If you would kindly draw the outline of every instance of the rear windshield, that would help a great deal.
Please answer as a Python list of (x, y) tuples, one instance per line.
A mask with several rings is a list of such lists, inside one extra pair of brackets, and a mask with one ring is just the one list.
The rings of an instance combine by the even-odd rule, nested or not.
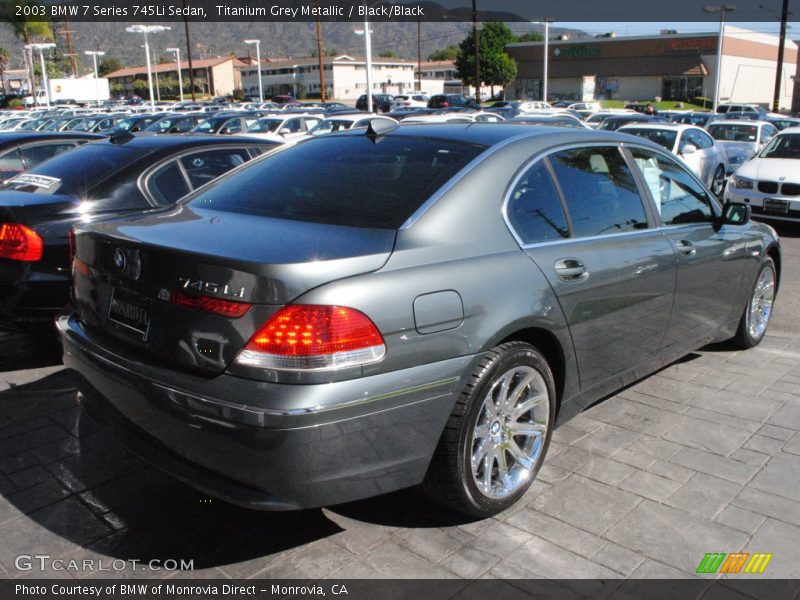
[(676, 140), (677, 132), (672, 130), (643, 128), (626, 128), (620, 131), (621, 133), (625, 133), (648, 139), (649, 140), (658, 144), (670, 151), (672, 151)]
[(10, 180), (1, 188), (45, 194), (83, 195), (105, 180), (148, 154), (149, 150), (116, 145), (103, 142), (86, 144), (56, 156)]
[(754, 142), (757, 140), (758, 130), (757, 126), (744, 124), (712, 124), (708, 126), (708, 132), (717, 140), (723, 141)]
[(200, 208), (276, 218), (361, 227), (396, 229), (442, 185), (485, 149), (484, 146), (441, 140), (388, 136), (374, 145), (365, 135), (338, 137), (319, 137), (279, 152), (213, 184), (190, 201), (190, 205)]

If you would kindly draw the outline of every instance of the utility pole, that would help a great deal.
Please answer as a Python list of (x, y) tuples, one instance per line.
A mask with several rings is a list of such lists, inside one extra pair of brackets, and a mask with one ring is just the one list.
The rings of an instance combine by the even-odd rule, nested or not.
[(186, 0), (182, 0), (184, 16), (185, 36), (186, 40), (188, 64), (192, 101), (196, 102), (194, 71), (192, 57), (192, 53), (188, 18), (186, 8)]
[(74, 51), (72, 37), (72, 32), (70, 29), (68, 17), (65, 14), (64, 19), (64, 34), (66, 39), (67, 53), (64, 55), (69, 57), (71, 68), (72, 77), (77, 77), (78, 73), (76, 57), (77, 56)]
[(418, 13), (417, 18), (417, 49), (418, 53), (417, 78), (417, 84), (416, 89), (420, 92), (422, 91), (422, 87), (421, 58), (421, 23), (420, 16)]
[(325, 84), (322, 35), (321, 20), (319, 15), (316, 16), (316, 28), (317, 42), (319, 66), (320, 94), (320, 99), (323, 103), (327, 101), (327, 98)]
[(775, 113), (780, 109), (781, 88), (783, 71), (785, 44), (788, 15), (788, 0), (783, 0), (781, 18), (780, 35), (780, 39), (778, 51), (775, 85), (773, 97), (772, 109)]
[(481, 101), (481, 88), (480, 65), (480, 43), (477, 19), (478, 13), (477, 14), (476, 0), (472, 0), (473, 35), (475, 44), (475, 76), (476, 90), (475, 95), (476, 101), (479, 105)]

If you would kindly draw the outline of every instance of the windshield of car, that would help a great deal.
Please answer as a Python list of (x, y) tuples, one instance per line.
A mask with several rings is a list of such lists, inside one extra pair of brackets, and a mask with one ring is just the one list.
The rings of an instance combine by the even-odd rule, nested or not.
[(634, 135), (645, 138), (660, 145), (670, 151), (673, 149), (677, 136), (677, 132), (673, 130), (660, 129), (642, 128), (627, 127), (619, 133), (625, 133)]
[(800, 134), (783, 134), (774, 137), (762, 151), (759, 156), (761, 158), (789, 159), (800, 159)]
[(270, 118), (260, 119), (248, 129), (248, 133), (266, 133), (278, 131), (278, 127), (285, 121), (283, 119)]
[(234, 176), (223, 178), (189, 201), (193, 207), (268, 217), (347, 226), (396, 229), (437, 190), (483, 150), (485, 146), (435, 139), (425, 139), (388, 136), (375, 145), (366, 135), (322, 136), (279, 152), (245, 167)]
[(722, 141), (751, 142), (757, 141), (758, 131), (758, 127), (755, 125), (740, 124), (712, 124), (708, 126), (708, 131), (714, 139)]
[(10, 180), (1, 188), (42, 194), (58, 194), (82, 196), (96, 186), (149, 153), (149, 150), (100, 142), (86, 144), (56, 156)]
[(217, 133), (228, 120), (227, 116), (226, 118), (213, 118), (205, 121), (201, 123), (192, 129), (192, 132), (201, 133)]
[(326, 134), (349, 129), (353, 124), (354, 122), (350, 120), (336, 119), (327, 119), (322, 121), (311, 129), (309, 130), (308, 134), (314, 136)]

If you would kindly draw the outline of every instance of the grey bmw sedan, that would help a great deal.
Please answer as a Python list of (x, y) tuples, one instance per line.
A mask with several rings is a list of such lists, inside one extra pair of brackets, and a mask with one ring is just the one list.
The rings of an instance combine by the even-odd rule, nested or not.
[(311, 139), (255, 160), (187, 196), (176, 206), (75, 228), (72, 311), (58, 319), (66, 365), (80, 374), (80, 405), (144, 458), (207, 493), (251, 508), (280, 510), (322, 506), (372, 496), (420, 484), (438, 501), (463, 513), (487, 517), (512, 505), (530, 486), (545, 459), (552, 430), (592, 403), (710, 342), (730, 339), (743, 349), (757, 345), (765, 335), (780, 277), (781, 255), (777, 236), (769, 226), (749, 221), (749, 206), (721, 204), (684, 164), (660, 147), (640, 138), (609, 132), (502, 124), (374, 125), (367, 129)]

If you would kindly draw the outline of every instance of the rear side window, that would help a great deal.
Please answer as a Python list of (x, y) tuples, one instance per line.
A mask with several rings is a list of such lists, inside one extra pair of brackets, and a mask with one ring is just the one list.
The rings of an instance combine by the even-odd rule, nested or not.
[(28, 168), (32, 167), (63, 152), (74, 148), (77, 144), (73, 142), (66, 143), (62, 142), (57, 143), (41, 144), (27, 147), (22, 149), (23, 155)]
[(186, 172), (192, 187), (196, 188), (206, 184), (228, 171), (247, 162), (250, 157), (245, 149), (232, 148), (226, 149), (205, 150), (184, 156), (180, 160)]
[(633, 176), (618, 148), (614, 147), (594, 147), (562, 151), (551, 155), (550, 159), (556, 178), (565, 198), (575, 237), (595, 236), (647, 228), (646, 213)]
[(8, 179), (22, 172), (24, 169), (21, 153), (16, 149), (4, 154), (0, 155), (0, 180)]
[(279, 152), (238, 172), (235, 176), (224, 178), (191, 200), (190, 204), (195, 207), (284, 219), (361, 227), (396, 229), (440, 187), (484, 150), (484, 146), (441, 140), (387, 136), (375, 145), (365, 135), (321, 136)]
[(174, 203), (183, 196), (189, 193), (190, 189), (176, 161), (172, 161), (153, 174), (148, 183), (148, 188), (151, 193), (159, 204), (165, 205)]
[(539, 161), (528, 170), (519, 181), (510, 195), (507, 207), (507, 216), (510, 224), (523, 244), (539, 243), (569, 237), (569, 229), (559, 196), (544, 161)]

